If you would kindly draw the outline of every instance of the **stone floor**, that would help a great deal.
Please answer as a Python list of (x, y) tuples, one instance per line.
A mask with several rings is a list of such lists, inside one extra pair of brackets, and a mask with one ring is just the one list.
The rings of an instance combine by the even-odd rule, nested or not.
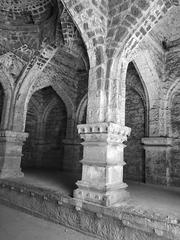
[(34, 217), (22, 212), (10, 208), (3, 205), (0, 205), (0, 240), (56, 240), (96, 240), (96, 239), (73, 230), (69, 228), (68, 228)]
[[(157, 213), (164, 216), (172, 216), (180, 219), (180, 189), (176, 188), (170, 188), (158, 186), (150, 185), (139, 183), (129, 182), (128, 185), (129, 185), (128, 190), (130, 193), (131, 199), (124, 204), (132, 206), (137, 210), (142, 211), (149, 211)], [(26, 177), (18, 179), (12, 181), (31, 184), (39, 187), (51, 189), (71, 196), (73, 191), (76, 187), (75, 182), (80, 179), (80, 175), (76, 174), (59, 172), (57, 171), (47, 171), (31, 169), (32, 170), (24, 170), (25, 176)]]

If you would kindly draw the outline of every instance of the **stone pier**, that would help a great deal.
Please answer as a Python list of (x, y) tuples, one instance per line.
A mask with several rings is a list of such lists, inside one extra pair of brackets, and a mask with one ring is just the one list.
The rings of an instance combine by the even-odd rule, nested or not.
[(123, 182), (123, 166), (125, 165), (123, 153), (125, 145), (122, 143), (127, 140), (127, 136), (130, 135), (130, 128), (113, 123), (98, 123), (96, 124), (92, 124), (78, 125), (78, 131), (82, 139), (84, 139), (83, 145), (84, 147), (84, 153), (82, 163), (82, 180), (77, 182), (78, 189), (74, 191), (74, 197), (81, 200), (91, 202), (102, 205), (106, 206), (110, 206), (118, 202), (121, 202), (125, 200), (130, 196), (126, 189), (128, 185)]
[(145, 179), (146, 183), (148, 183), (153, 184), (151, 183), (158, 184), (169, 185), (170, 178), (169, 174), (170, 168), (170, 152), (172, 144), (172, 138), (162, 137), (150, 137), (148, 138), (142, 138), (142, 142), (144, 146), (145, 152)]
[(0, 178), (15, 177), (22, 177), (25, 175), (21, 172), (20, 163), (21, 165), (22, 147), (24, 142), (28, 136), (28, 133), (9, 131), (0, 131)]

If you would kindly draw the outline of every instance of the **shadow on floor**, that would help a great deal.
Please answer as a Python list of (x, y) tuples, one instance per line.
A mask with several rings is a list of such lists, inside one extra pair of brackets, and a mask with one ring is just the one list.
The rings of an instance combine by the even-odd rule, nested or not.
[(53, 190), (63, 193), (69, 196), (73, 196), (73, 190), (77, 188), (76, 183), (77, 181), (81, 179), (81, 173), (64, 172), (57, 170), (49, 169), (51, 170), (43, 169), (25, 169), (24, 171), (23, 169), (24, 175), (24, 177), (19, 179), (13, 179), (17, 182), (34, 185), (35, 186)]

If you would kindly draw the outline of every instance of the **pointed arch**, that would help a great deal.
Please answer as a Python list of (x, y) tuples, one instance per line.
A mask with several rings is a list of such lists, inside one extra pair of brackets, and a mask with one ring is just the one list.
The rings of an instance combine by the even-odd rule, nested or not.
[(13, 93), (14, 80), (10, 74), (8, 72), (5, 67), (1, 64), (0, 67), (0, 82), (3, 88), (4, 92), (4, 97), (3, 108), (1, 120), (1, 129), (8, 129), (10, 128), (9, 124), (9, 120), (11, 108), (12, 95)]
[[(15, 112), (13, 127), (15, 131), (24, 131), (25, 127), (26, 117), (28, 104), (30, 99), (34, 92), (35, 92), (46, 87), (51, 86), (53, 89), (62, 100), (64, 103), (66, 107), (67, 111), (67, 117), (70, 119), (74, 118), (75, 107), (71, 99), (68, 95), (66, 89), (63, 88), (61, 83), (52, 82), (48, 79), (45, 77), (41, 79), (41, 75), (30, 87), (30, 88), (25, 90), (24, 94), (22, 94), (19, 96), (17, 109)], [(40, 79), (42, 83), (38, 84), (38, 83)]]
[(160, 80), (156, 70), (154, 64), (148, 51), (149, 50), (144, 50), (140, 52), (139, 53), (133, 60), (134, 65), (140, 77), (142, 83), (146, 92), (148, 101), (149, 101), (149, 106), (151, 109), (159, 98), (159, 92), (158, 94), (159, 84)]
[(57, 99), (52, 99), (48, 104), (45, 109), (41, 120), (42, 122), (46, 122), (46, 120), (48, 116), (49, 113), (58, 102)]
[(163, 107), (163, 114), (164, 124), (163, 126), (164, 134), (170, 136), (168, 137), (173, 137), (172, 134), (171, 118), (171, 114), (172, 102), (174, 97), (177, 92), (180, 92), (180, 78), (177, 78), (171, 86), (167, 92), (167, 93), (163, 101), (164, 102)]
[(116, 57), (120, 57), (123, 48), (128, 57), (133, 56), (134, 51), (142, 40), (143, 40), (146, 35), (165, 15), (174, 5), (179, 5), (179, 1), (178, 3), (176, 3), (172, 1), (161, 1), (157, 0), (153, 1), (141, 0), (143, 1), (137, 1), (130, 6), (129, 7), (126, 16), (124, 16), (123, 20), (120, 27), (118, 26), (115, 32), (116, 33), (114, 39), (119, 41), (118, 42), (112, 41), (112, 47), (110, 48), (113, 48), (113, 44), (118, 46), (114, 49), (113, 56)]
[(104, 13), (101, 11), (99, 11), (99, 7), (101, 7), (101, 4), (94, 5), (91, 0), (79, 0), (72, 2), (71, 0), (71, 2), (67, 0), (62, 0), (64, 6), (68, 11), (71, 16), (81, 35), (87, 49), (88, 54), (89, 58), (90, 66), (93, 67), (96, 61), (96, 44), (97, 46), (99, 42), (98, 39), (99, 35), (95, 33), (101, 33), (101, 41), (105, 42), (107, 23), (108, 22), (107, 15), (108, 7), (102, 5), (103, 10), (104, 8)]
[(82, 99), (77, 109), (76, 116), (76, 122), (77, 124), (81, 124), (82, 122), (85, 111), (88, 104), (88, 94), (85, 94), (85, 95)]

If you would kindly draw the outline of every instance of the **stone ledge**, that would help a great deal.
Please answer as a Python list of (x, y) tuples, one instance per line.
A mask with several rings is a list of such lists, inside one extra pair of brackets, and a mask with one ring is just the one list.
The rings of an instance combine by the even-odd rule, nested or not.
[(144, 145), (147, 146), (172, 146), (172, 140), (173, 140), (172, 138), (162, 137), (150, 137), (148, 138), (142, 138), (142, 140), (141, 140)]
[(110, 240), (126, 239), (131, 240), (136, 236), (136, 239), (153, 240), (180, 240), (180, 220), (169, 216), (162, 216), (152, 212), (143, 211), (139, 212), (132, 206), (127, 203), (118, 207), (110, 208), (104, 207), (79, 200), (69, 197), (55, 191), (40, 188), (26, 184), (18, 183), (8, 180), (0, 180), (0, 200), (9, 205), (19, 208), (28, 213), (66, 226), (95, 236), (101, 239)]
[(21, 141), (24, 142), (28, 136), (30, 134), (23, 132), (18, 132), (6, 130), (1, 130), (0, 133), (0, 142), (4, 141), (6, 142), (10, 141), (11, 142), (17, 142)]

